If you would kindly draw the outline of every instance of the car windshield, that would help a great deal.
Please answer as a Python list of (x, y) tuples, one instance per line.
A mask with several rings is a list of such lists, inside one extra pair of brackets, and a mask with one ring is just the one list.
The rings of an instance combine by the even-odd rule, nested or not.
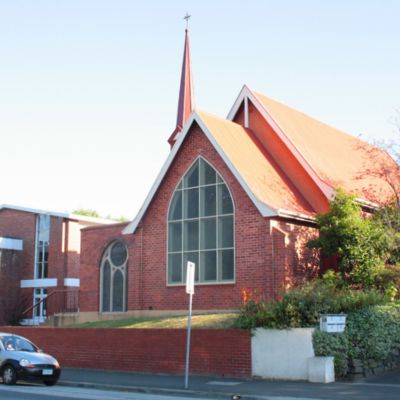
[(1, 340), (4, 347), (7, 351), (20, 351), (35, 352), (38, 350), (37, 349), (32, 343), (25, 339), (21, 337), (17, 336), (7, 336), (3, 337), (0, 337), (0, 341)]

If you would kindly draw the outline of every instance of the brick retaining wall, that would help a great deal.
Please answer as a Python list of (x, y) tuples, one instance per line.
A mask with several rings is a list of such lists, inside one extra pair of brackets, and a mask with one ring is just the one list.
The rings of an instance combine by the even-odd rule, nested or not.
[[(182, 329), (104, 329), (84, 328), (0, 327), (0, 332), (11, 332), (26, 337), (45, 351), (55, 356), (63, 367), (90, 368), (142, 372), (183, 374), (185, 367), (186, 341), (186, 330)], [(198, 374), (224, 376), (251, 377), (251, 337), (247, 331), (235, 330), (220, 330), (203, 329), (192, 330), (191, 343), (190, 373)]]

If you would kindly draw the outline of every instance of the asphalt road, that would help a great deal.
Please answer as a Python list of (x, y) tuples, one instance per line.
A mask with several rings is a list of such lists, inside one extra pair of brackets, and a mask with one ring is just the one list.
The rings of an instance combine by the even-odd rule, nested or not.
[(201, 399), (230, 400), (233, 394), (240, 394), (243, 400), (400, 400), (400, 369), (395, 370), (353, 382), (340, 381), (332, 384), (314, 384), (306, 382), (251, 380), (206, 377), (202, 376), (190, 376), (189, 390), (183, 390), (183, 376), (146, 374), (84, 369), (64, 369), (59, 383), (52, 387), (36, 384), (22, 383), (12, 386), (0, 384), (0, 400), (40, 400), (70, 399), (122, 400), (129, 399), (144, 400)]
[[(72, 387), (61, 386), (47, 387), (38, 385), (20, 384), (13, 386), (8, 386), (0, 384), (0, 400), (58, 400), (62, 399), (91, 400), (170, 400), (174, 399), (187, 400), (209, 400), (213, 398), (213, 395), (202, 397), (195, 394), (191, 397), (187, 396), (159, 394), (152, 394), (107, 390), (102, 390), (90, 388)], [(370, 384), (368, 389), (363, 391), (362, 398), (357, 389), (358, 384), (336, 388), (332, 388), (331, 397), (324, 392), (320, 398), (316, 392), (311, 396), (304, 396), (304, 394), (294, 392), (289, 395), (277, 395), (266, 393), (254, 397), (247, 395), (243, 395), (242, 400), (315, 400), (345, 398), (351, 400), (361, 398), (365, 400), (370, 399), (374, 399), (378, 400), (385, 399), (396, 400), (400, 398), (399, 385), (381, 384), (383, 385)], [(337, 398), (336, 389), (341, 393)], [(230, 396), (227, 395), (225, 399), (230, 400)], [(220, 400), (221, 396), (216, 397)], [(362, 384), (365, 388), (365, 382)]]
[[(0, 385), (0, 399), (9, 400), (57, 400), (64, 399), (87, 400), (170, 400), (178, 398), (176, 397), (169, 396), (113, 391), (108, 391), (93, 389), (80, 388), (56, 386), (50, 388), (48, 387), (32, 385), (20, 385), (10, 386)], [(180, 400), (192, 400), (189, 398), (179, 397)]]
[(64, 369), (62, 374), (59, 385), (77, 386), (98, 389), (123, 390), (130, 390), (134, 392), (171, 396), (181, 396), (203, 398), (214, 398), (220, 400), (229, 400), (232, 394), (241, 394), (242, 400), (289, 399), (340, 400), (400, 400), (400, 369), (394, 370), (365, 379), (361, 379), (355, 382), (344, 381), (328, 384), (318, 384), (301, 381), (279, 381), (254, 379), (252, 380), (209, 377), (203, 376), (190, 376), (189, 383), (189, 391), (183, 390), (184, 376), (131, 373), (127, 372), (105, 371), (82, 369)]

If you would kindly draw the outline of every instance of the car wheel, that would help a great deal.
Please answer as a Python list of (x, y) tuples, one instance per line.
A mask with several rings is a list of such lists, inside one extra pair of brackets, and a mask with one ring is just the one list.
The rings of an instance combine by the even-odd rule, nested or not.
[(16, 383), (17, 377), (15, 369), (10, 365), (8, 365), (4, 367), (2, 375), (3, 381), (4, 384), (8, 385), (12, 385)]
[(58, 382), (55, 380), (44, 380), (43, 383), (47, 386), (52, 386), (56, 384)]

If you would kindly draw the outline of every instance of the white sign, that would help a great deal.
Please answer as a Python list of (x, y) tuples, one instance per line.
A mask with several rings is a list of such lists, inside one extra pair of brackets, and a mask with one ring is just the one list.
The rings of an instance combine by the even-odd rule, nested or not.
[(187, 343), (186, 356), (185, 379), (185, 389), (188, 389), (189, 373), (190, 344), (191, 323), (192, 307), (192, 299), (194, 292), (195, 268), (195, 263), (188, 261), (187, 264), (186, 287), (186, 293), (190, 295), (189, 298), (189, 305), (188, 324)]
[(187, 264), (186, 286), (186, 293), (189, 294), (194, 294), (194, 290), (195, 270), (195, 263), (188, 261)]
[(322, 315), (320, 318), (320, 330), (322, 331), (334, 333), (339, 332), (344, 332), (346, 324), (346, 319), (347, 315), (345, 314), (325, 314), (327, 315)]

